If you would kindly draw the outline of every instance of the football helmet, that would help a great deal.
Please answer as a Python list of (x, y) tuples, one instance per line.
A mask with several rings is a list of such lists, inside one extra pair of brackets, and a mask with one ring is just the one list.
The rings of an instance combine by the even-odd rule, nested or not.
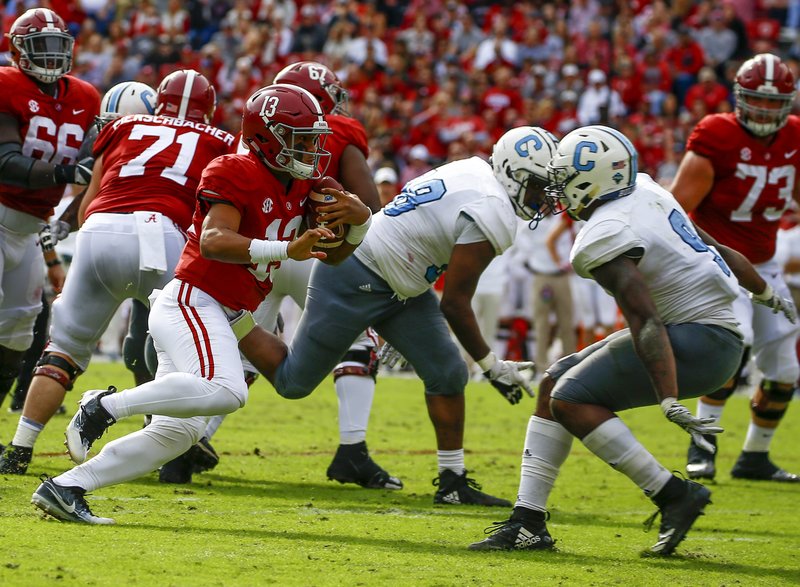
[(273, 84), (286, 84), (298, 86), (307, 90), (317, 99), (325, 114), (347, 114), (348, 94), (336, 74), (329, 68), (323, 64), (311, 61), (302, 61), (287, 66), (276, 75)]
[(134, 81), (129, 81), (117, 84), (108, 90), (101, 100), (100, 113), (96, 118), (96, 123), (100, 129), (109, 122), (122, 116), (133, 114), (154, 114), (156, 103), (156, 91), (146, 84)]
[(631, 142), (619, 131), (605, 126), (595, 125), (575, 129), (563, 137), (548, 167), (550, 182), (547, 191), (551, 197), (560, 197), (571, 218), (578, 219), (581, 212), (596, 202), (617, 199), (628, 195), (635, 190), (637, 171), (637, 153)]
[(13, 64), (26, 74), (46, 84), (54, 83), (71, 70), (72, 64), (74, 39), (69, 33), (64, 20), (53, 11), (45, 8), (31, 8), (16, 19), (7, 34)]
[(245, 145), (268, 167), (279, 172), (285, 172), (298, 179), (315, 179), (322, 176), (322, 171), (327, 165), (320, 167), (321, 159), (330, 157), (330, 153), (323, 149), (324, 136), (331, 133), (318, 102), (310, 92), (295, 85), (275, 84), (258, 90), (248, 99), (244, 107), (242, 125), (242, 138)]
[(155, 114), (162, 115), (199, 122), (210, 123), (216, 108), (216, 92), (205, 76), (195, 70), (186, 69), (173, 72), (164, 78), (159, 85), (157, 91)]
[(775, 55), (765, 53), (757, 55), (743, 63), (737, 73), (734, 86), (736, 106), (735, 111), (737, 119), (743, 126), (757, 136), (761, 137), (773, 134), (785, 125), (791, 112), (796, 91), (794, 76), (788, 66)]
[(522, 126), (506, 132), (494, 145), (490, 161), (496, 179), (503, 186), (520, 218), (538, 223), (547, 214), (560, 212), (559, 200), (546, 194), (544, 189), (548, 184), (547, 166), (558, 146), (558, 141), (554, 135), (540, 127)]

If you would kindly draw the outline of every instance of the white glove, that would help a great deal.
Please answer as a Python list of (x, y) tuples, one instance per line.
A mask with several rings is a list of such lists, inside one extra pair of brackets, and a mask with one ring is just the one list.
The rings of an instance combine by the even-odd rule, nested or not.
[(716, 448), (702, 436), (705, 434), (717, 434), (724, 431), (722, 427), (710, 425), (716, 421), (715, 418), (698, 418), (692, 415), (690, 411), (684, 406), (678, 402), (676, 398), (665, 398), (661, 403), (661, 408), (667, 419), (679, 426), (689, 433), (697, 446), (711, 453), (715, 452)]
[(407, 364), (407, 360), (402, 356), (400, 352), (391, 345), (385, 342), (378, 352), (378, 358), (383, 365), (390, 369), (397, 365), (401, 368), (405, 367)]
[(522, 361), (518, 362), (512, 361), (498, 360), (492, 351), (486, 358), (477, 361), (477, 363), (493, 386), (513, 405), (518, 403), (521, 399), (523, 389), (530, 397), (534, 397), (534, 392), (530, 385), (531, 380), (535, 373), (535, 363), (528, 361)]
[(772, 309), (774, 314), (781, 313), (793, 324), (797, 321), (797, 313), (792, 301), (786, 298), (782, 298), (768, 283), (766, 289), (760, 294), (756, 294), (750, 293), (751, 300), (755, 303), (765, 306)]
[(71, 228), (69, 223), (59, 220), (57, 220), (51, 223), (51, 234), (55, 244), (64, 240), (68, 238)]

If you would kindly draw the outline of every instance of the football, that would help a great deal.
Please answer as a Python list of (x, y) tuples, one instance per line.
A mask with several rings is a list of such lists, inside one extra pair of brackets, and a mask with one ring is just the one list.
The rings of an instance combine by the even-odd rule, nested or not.
[[(308, 198), (308, 211), (306, 217), (306, 222), (309, 228), (322, 227), (326, 226), (324, 215), (317, 212), (317, 208), (322, 205), (326, 205), (336, 201), (336, 197), (320, 192), (325, 188), (331, 188), (343, 191), (345, 190), (338, 181), (329, 176), (324, 176), (314, 183)], [(321, 239), (317, 244), (315, 248), (327, 249), (339, 247), (342, 243), (346, 234), (347, 226), (343, 225), (334, 229), (335, 236), (332, 238)]]

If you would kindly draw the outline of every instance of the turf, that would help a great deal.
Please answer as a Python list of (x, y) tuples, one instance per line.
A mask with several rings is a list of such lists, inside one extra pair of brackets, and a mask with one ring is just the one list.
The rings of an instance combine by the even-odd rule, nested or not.
[[(254, 385), (247, 407), (228, 417), (213, 443), (223, 457), (218, 467), (185, 486), (163, 486), (153, 474), (128, 484), (102, 489), (87, 499), (96, 514), (115, 517), (116, 527), (85, 527), (44, 518), (28, 501), (41, 473), (55, 475), (70, 465), (61, 445), (67, 416), (56, 416), (38, 442), (34, 462), (26, 477), (0, 476), (0, 585), (516, 585), (787, 585), (800, 583), (797, 513), (800, 486), (731, 480), (728, 472), (741, 446), (749, 417), (746, 397), (733, 397), (723, 418), (718, 481), (712, 486), (713, 502), (671, 559), (643, 557), (642, 552), (656, 540), (655, 529), (645, 535), (642, 522), (655, 508), (630, 482), (575, 443), (552, 495), (549, 527), (557, 542), (557, 552), (482, 553), (465, 550), (468, 544), (483, 537), (483, 528), (508, 516), (508, 509), (432, 505), (436, 462), (433, 431), (426, 414), (421, 385), (416, 379), (381, 378), (375, 400), (368, 443), (376, 460), (406, 483), (404, 491), (375, 491), (327, 481), (324, 473), (337, 443), (336, 400), (330, 379), (307, 400), (281, 400), (262, 379)], [(487, 492), (514, 500), (518, 483), (519, 455), (533, 400), (512, 407), (486, 384), (474, 383), (467, 390), (467, 467)], [(623, 419), (667, 467), (682, 470), (688, 439), (684, 432), (664, 420), (657, 407), (626, 412)], [(774, 444), (773, 459), (789, 470), (800, 471), (800, 420), (796, 409), (789, 412)], [(96, 364), (79, 380), (78, 389), (130, 384), (130, 377), (119, 364)], [(7, 443), (17, 422), (3, 407), (0, 417), (0, 437)], [(138, 417), (117, 424), (107, 436), (113, 439), (140, 426)], [(70, 417), (78, 392), (67, 397)]]

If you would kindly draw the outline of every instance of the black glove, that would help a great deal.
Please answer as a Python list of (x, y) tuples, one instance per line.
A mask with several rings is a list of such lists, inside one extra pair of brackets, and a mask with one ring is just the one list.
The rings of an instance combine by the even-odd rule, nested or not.
[(83, 159), (74, 165), (56, 165), (54, 172), (55, 180), (57, 184), (67, 184), (88, 185), (91, 179), (94, 162), (94, 158), (88, 157)]

